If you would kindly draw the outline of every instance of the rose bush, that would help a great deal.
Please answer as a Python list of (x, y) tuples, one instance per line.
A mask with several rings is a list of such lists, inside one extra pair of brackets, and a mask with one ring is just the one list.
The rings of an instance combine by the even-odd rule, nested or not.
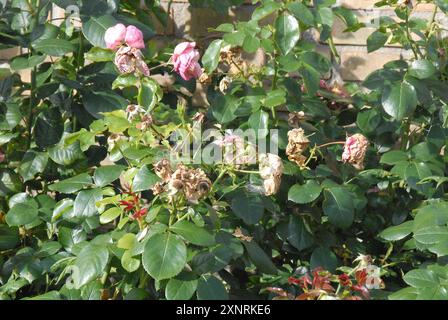
[[(427, 20), (414, 16), (410, 1), (382, 0), (376, 6), (393, 6), (397, 17), (381, 16), (378, 29), (366, 41), (370, 52), (389, 44), (399, 44), (410, 52), (410, 57), (387, 63), (361, 83), (340, 83), (330, 79), (340, 60), (331, 32), (335, 16), (344, 21), (349, 33), (365, 27), (350, 10), (335, 5), (336, 0), (254, 1), (257, 5), (249, 20), (210, 26), (217, 35), (209, 44), (198, 39), (160, 45), (154, 36), (153, 23), (167, 24), (167, 16), (157, 1), (146, 1), (143, 9), (138, 1), (81, 1), (17, 0), (0, 6), (0, 36), (4, 47), (21, 46), (25, 51), (0, 69), (0, 298), (7, 299), (234, 299), (448, 299), (448, 203), (446, 195), (448, 104), (447, 40), (444, 27), (434, 18), (448, 11), (447, 1), (437, 0), (433, 17)], [(64, 8), (76, 2), (80, 7), (79, 18), (69, 17), (58, 27), (46, 19), (53, 3)], [(222, 10), (243, 3), (239, 1), (194, 1), (191, 4)], [(304, 34), (313, 32), (332, 51), (330, 60), (318, 52), (316, 43)], [(192, 100), (200, 82), (205, 89), (207, 103), (197, 107)], [(257, 52), (267, 57), (263, 65), (252, 64), (246, 57)], [(255, 142), (237, 133), (236, 129), (257, 132)], [(222, 153), (221, 161), (207, 161), (207, 155)], [(22, 72), (31, 72), (31, 82), (24, 81)]]

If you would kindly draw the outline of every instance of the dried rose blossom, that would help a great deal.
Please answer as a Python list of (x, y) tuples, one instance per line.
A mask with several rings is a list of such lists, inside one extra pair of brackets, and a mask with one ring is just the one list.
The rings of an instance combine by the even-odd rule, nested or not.
[(349, 137), (348, 137), (345, 143), (344, 147), (344, 151), (342, 155), (342, 159), (344, 163), (349, 163), (353, 165), (356, 169), (360, 170), (364, 169), (364, 160), (368, 146), (369, 142), (366, 137), (361, 134), (355, 134)]
[(126, 74), (131, 73), (139, 73), (145, 76), (150, 76), (150, 71), (143, 59), (143, 55), (139, 49), (125, 46), (120, 48), (116, 53), (114, 62), (120, 73)]
[(170, 163), (168, 159), (163, 159), (154, 164), (154, 170), (158, 177), (159, 176), (162, 180), (162, 181), (166, 182), (169, 180), (170, 180), (172, 172)]
[(289, 160), (294, 162), (301, 167), (303, 166), (307, 158), (301, 154), (308, 148), (310, 142), (306, 136), (304, 130), (301, 128), (297, 128), (289, 131), (288, 134), (288, 144), (286, 150), (287, 155)]
[(263, 183), (264, 187), (265, 195), (269, 196), (277, 193), (280, 187), (281, 183), (281, 179), (283, 172), (283, 164), (281, 159), (279, 156), (272, 154), (268, 153), (266, 154), (261, 154), (259, 158), (259, 170), (261, 178), (265, 181)]
[(152, 115), (146, 114), (145, 115), (141, 117), (141, 121), (136, 125), (136, 128), (143, 131), (144, 130), (146, 130), (152, 125), (153, 121), (153, 120), (151, 116)]
[(222, 94), (225, 94), (228, 88), (232, 81), (232, 78), (228, 76), (226, 76), (220, 81), (219, 85), (219, 89)]
[(288, 123), (290, 127), (297, 128), (300, 126), (300, 122), (304, 120), (305, 120), (305, 114), (303, 111), (300, 111), (296, 112), (292, 112), (288, 114)]
[(283, 164), (281, 159), (279, 156), (269, 153), (265, 154), (261, 154), (259, 157), (259, 166), (260, 176), (264, 179), (268, 179), (272, 177), (273, 176), (281, 176), (283, 173)]
[(133, 104), (131, 104), (127, 106), (126, 111), (128, 120), (132, 120), (140, 113), (142, 113), (146, 111), (141, 106)]
[(210, 84), (212, 79), (211, 78), (208, 74), (204, 72), (204, 69), (202, 69), (202, 73), (198, 80), (202, 84)]
[(195, 169), (187, 168), (184, 164), (179, 164), (175, 172), (172, 174), (170, 179), (167, 184), (169, 195), (172, 199), (175, 195), (180, 194), (185, 195), (186, 199), (191, 202), (196, 203), (207, 195), (211, 188), (211, 182), (208, 178), (205, 173), (202, 169)]
[(203, 123), (205, 117), (204, 113), (198, 112), (194, 114), (192, 118), (193, 121), (200, 124)]
[(164, 184), (163, 182), (158, 182), (156, 183), (151, 188), (151, 189), (154, 195), (158, 195), (164, 192), (165, 191)]

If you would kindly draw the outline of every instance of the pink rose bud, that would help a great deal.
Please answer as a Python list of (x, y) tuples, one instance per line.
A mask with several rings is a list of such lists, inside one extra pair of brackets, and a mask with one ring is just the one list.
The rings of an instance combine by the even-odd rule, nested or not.
[(107, 48), (115, 50), (119, 46), (120, 46), (125, 39), (126, 33), (126, 28), (123, 24), (119, 23), (114, 26), (107, 29), (104, 37), (106, 44)]
[(343, 162), (352, 164), (356, 169), (361, 170), (364, 168), (364, 160), (368, 146), (369, 142), (366, 137), (361, 134), (355, 134), (352, 136), (348, 137), (345, 143), (344, 147), (344, 151), (342, 157)]
[(4, 161), (5, 159), (5, 155), (0, 149), (0, 163)]
[(126, 44), (132, 48), (143, 49), (145, 48), (145, 45), (142, 31), (140, 30), (136, 27), (132, 25), (129, 25), (126, 29), (125, 40)]
[(202, 74), (202, 70), (200, 65), (198, 61), (200, 57), (199, 51), (195, 48), (197, 43), (194, 42), (182, 42), (175, 47), (172, 58), (172, 62), (174, 66), (174, 70), (185, 80), (187, 81), (193, 78), (199, 78)]

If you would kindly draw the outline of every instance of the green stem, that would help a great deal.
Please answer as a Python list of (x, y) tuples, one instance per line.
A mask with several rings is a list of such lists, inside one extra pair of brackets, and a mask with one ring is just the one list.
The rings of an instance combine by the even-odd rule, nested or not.
[(213, 190), (219, 181), (225, 174), (227, 172), (226, 169), (223, 169), (220, 173), (217, 178), (214, 182), (211, 188), (211, 190)]
[(338, 52), (334, 43), (333, 37), (331, 35), (328, 40), (328, 44), (330, 48), (332, 54), (337, 64), (340, 64), (340, 56)]
[(109, 264), (106, 269), (106, 270), (103, 275), (101, 279), (101, 284), (104, 286), (105, 285), (109, 275), (111, 268), (111, 264)]
[[(32, 133), (33, 119), (34, 115), (33, 114), (33, 110), (35, 102), (36, 77), (36, 73), (37, 71), (36, 67), (34, 67), (31, 73), (31, 82), (30, 95), (29, 112), (27, 124), (28, 139), (27, 144), (27, 149), (30, 149), (32, 140)], [(30, 49), (30, 54), (31, 56), (32, 52)]]

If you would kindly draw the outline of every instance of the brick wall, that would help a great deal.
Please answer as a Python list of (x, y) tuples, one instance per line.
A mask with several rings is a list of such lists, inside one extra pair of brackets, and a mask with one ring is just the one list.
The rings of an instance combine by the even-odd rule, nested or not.
[[(206, 30), (210, 27), (215, 27), (222, 23), (234, 20), (245, 20), (249, 19), (254, 8), (250, 1), (238, 8), (229, 10), (228, 14), (220, 14), (209, 9), (201, 8), (192, 8), (187, 0), (176, 0), (172, 1), (162, 0), (162, 4), (169, 13), (170, 19), (167, 27), (156, 26), (159, 41), (171, 41), (175, 39), (195, 39), (200, 44), (205, 44), (216, 36)], [(347, 81), (358, 81), (364, 79), (370, 72), (379, 68), (387, 62), (410, 54), (395, 46), (389, 46), (369, 54), (366, 48), (366, 39), (375, 29), (374, 27), (364, 28), (354, 33), (343, 33), (344, 27), (342, 22), (336, 19), (333, 31), (334, 40), (341, 57), (341, 62), (338, 68), (342, 78)], [(373, 17), (384, 16), (395, 16), (390, 8), (374, 8), (374, 4), (379, 0), (339, 0), (340, 4), (351, 10), (359, 17), (360, 21), (367, 22)], [(414, 16), (430, 18), (434, 8), (433, 4), (421, 4), (416, 6)], [(18, 49), (9, 49), (5, 51), (0, 51), (0, 61), (11, 58), (17, 54)], [(53, 13), (53, 17), (60, 17), (64, 15), (64, 10), (56, 7)], [(318, 50), (325, 54), (329, 54), (328, 48), (320, 43)], [(263, 57), (257, 56), (253, 62), (262, 63)], [(439, 14), (436, 19), (447, 19), (443, 14)]]

